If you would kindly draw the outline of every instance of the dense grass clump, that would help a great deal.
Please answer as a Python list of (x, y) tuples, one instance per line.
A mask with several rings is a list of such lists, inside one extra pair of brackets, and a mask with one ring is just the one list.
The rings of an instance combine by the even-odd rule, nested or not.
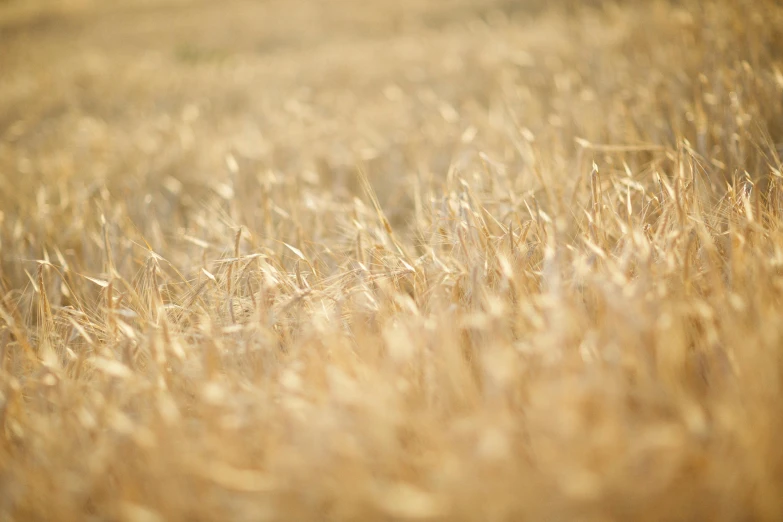
[(49, 2), (0, 1), (0, 520), (549, 521), (780, 521), (783, 516), (783, 4), (772, 0), (611, 2), (377, 1), (342, 0)]

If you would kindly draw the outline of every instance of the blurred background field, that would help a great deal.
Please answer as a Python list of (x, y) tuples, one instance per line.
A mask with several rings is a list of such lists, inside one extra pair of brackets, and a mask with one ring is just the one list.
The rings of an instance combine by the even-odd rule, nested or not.
[(775, 521), (783, 519), (783, 415), (783, 217), (783, 7), (776, 1), (371, 0), (1, 0), (0, 5), (0, 520), (200, 520)]

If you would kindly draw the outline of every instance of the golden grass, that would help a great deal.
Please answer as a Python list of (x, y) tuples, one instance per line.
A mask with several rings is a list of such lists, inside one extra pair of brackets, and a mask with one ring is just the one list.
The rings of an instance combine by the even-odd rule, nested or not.
[(273, 0), (266, 2), (164, 2), (0, 4), (0, 520), (198, 520), (783, 521), (783, 171), (783, 6), (773, 0), (652, 2), (380, 2)]

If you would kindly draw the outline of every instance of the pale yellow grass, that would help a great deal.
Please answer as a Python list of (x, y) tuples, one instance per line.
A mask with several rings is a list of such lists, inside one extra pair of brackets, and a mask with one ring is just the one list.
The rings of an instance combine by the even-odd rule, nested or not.
[(783, 521), (783, 201), (783, 7), (773, 0), (709, 2), (285, 1), (10, 1), (0, 2), (0, 520), (549, 521)]

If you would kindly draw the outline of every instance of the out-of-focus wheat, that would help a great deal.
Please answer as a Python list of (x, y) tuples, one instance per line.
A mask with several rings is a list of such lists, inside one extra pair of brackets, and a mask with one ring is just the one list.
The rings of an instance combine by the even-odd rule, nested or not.
[(0, 325), (0, 512), (3, 520), (666, 520), (783, 520), (782, 378), (783, 357), (783, 8), (775, 1), (504, 4), (490, 2), (326, 4), (298, 0), (291, 16), (281, 2), (231, 4), (219, 18), (214, 5), (83, 7), (28, 27), (15, 18), (0, 27), (0, 67)]

